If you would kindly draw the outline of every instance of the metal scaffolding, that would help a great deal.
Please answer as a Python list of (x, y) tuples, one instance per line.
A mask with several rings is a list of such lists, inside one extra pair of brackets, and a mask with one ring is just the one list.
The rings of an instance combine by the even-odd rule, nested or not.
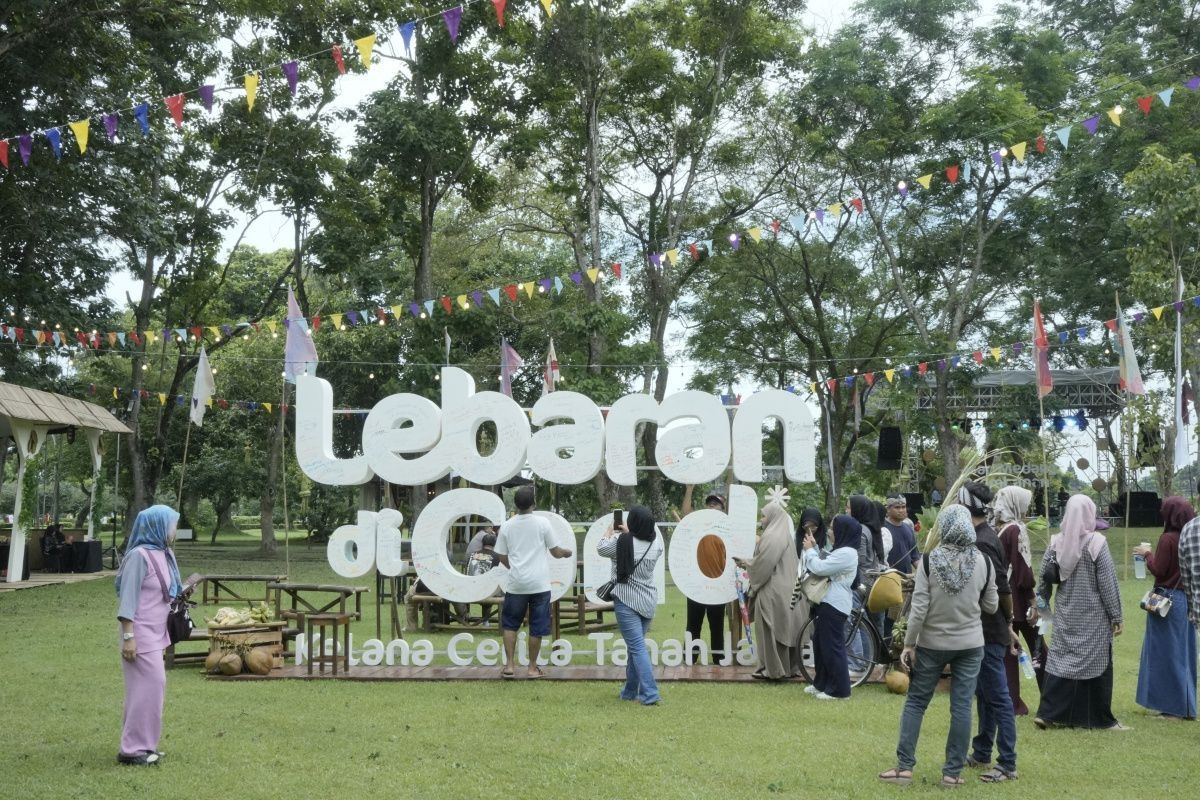
[[(1113, 417), (1124, 409), (1125, 404), (1119, 388), (1119, 371), (1114, 367), (1086, 370), (1052, 370), (1053, 396), (1056, 407), (1083, 411), (1086, 416), (1099, 419)], [(1034, 417), (1037, 412), (1036, 397), (1031, 408), (1027, 398), (1016, 398), (1008, 388), (1036, 385), (1035, 372), (1028, 370), (1006, 370), (982, 376), (969, 387), (950, 386), (947, 397), (947, 410), (952, 412), (989, 414), (1000, 412)], [(916, 408), (922, 411), (934, 411), (936, 389), (933, 376), (927, 376), (925, 384), (917, 387)]]

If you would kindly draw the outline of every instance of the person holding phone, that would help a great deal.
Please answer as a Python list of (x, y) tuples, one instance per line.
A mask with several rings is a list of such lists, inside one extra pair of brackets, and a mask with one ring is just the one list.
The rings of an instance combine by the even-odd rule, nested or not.
[(660, 703), (660, 695), (653, 673), (653, 668), (645, 643), (645, 637), (656, 610), (658, 595), (654, 580), (655, 565), (663, 553), (663, 546), (657, 539), (657, 531), (651, 511), (643, 506), (633, 506), (629, 511), (627, 523), (619, 510), (614, 513), (614, 524), (606, 533), (597, 547), (598, 554), (612, 560), (613, 602), (619, 629), (627, 647), (626, 681), (620, 693), (621, 700), (635, 701), (648, 706)]
[(183, 585), (172, 547), (180, 513), (164, 505), (155, 505), (140, 512), (135, 520), (115, 582), (119, 603), (120, 650), (125, 687), (124, 713), (118, 760), (120, 764), (144, 766), (158, 763), (163, 755), (157, 748), (161, 732), (166, 683), (163, 650), (170, 645), (166, 622), (172, 598), (188, 594), (191, 587)]
[(896, 784), (911, 784), (916, 760), (916, 749), (923, 718), (945, 666), (951, 668), (951, 718), (941, 785), (947, 788), (965, 784), (960, 774), (965, 765), (971, 737), (971, 703), (984, 653), (984, 636), (981, 613), (993, 614), (1000, 605), (990, 559), (975, 548), (975, 530), (969, 510), (959, 504), (943, 509), (936, 521), (941, 540), (917, 569), (901, 662), (912, 677), (901, 716), (896, 767), (879, 774), (880, 781)]

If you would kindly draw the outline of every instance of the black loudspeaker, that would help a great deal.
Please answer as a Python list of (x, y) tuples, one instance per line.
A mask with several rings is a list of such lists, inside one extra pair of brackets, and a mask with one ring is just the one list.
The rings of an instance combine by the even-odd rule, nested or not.
[(919, 493), (905, 493), (904, 496), (906, 500), (906, 508), (909, 518), (915, 521), (918, 515), (923, 512), (925, 499), (923, 494)]
[(1131, 527), (1156, 527), (1162, 524), (1161, 519), (1161, 500), (1155, 492), (1149, 492), (1135, 491), (1130, 494), (1130, 501), (1129, 518)]
[(899, 470), (902, 466), (902, 456), (903, 446), (900, 428), (895, 427), (881, 427), (879, 435), (877, 462), (877, 470)]

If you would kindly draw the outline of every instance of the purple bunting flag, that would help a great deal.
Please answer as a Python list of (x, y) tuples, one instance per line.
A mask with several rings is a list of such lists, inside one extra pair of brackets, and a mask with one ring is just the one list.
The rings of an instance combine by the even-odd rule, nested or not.
[(728, 240), (733, 250), (735, 251), (739, 250), (741, 239), (740, 235), (736, 233), (729, 234)]
[(938, 371), (942, 372), (946, 371), (947, 365), (946, 359), (939, 359), (937, 366)]
[(103, 116), (103, 122), (108, 139), (112, 142), (116, 140), (117, 129), (119, 117), (118, 113), (111, 113)]
[(662, 255), (657, 252), (652, 252), (649, 257), (651, 264), (656, 268), (661, 268), (661, 263)]
[(215, 87), (212, 85), (203, 85), (199, 87), (199, 95), (207, 112), (211, 113), (214, 101), (214, 93)]
[(359, 314), (355, 311), (348, 311), (346, 315), (350, 322), (352, 326), (358, 324)]
[(817, 223), (819, 224), (823, 224), (825, 215), (824, 209), (816, 209), (815, 211)]
[(44, 131), (46, 136), (49, 141), (56, 160), (60, 160), (62, 155), (61, 140), (61, 130), (55, 127)]
[(282, 64), (281, 66), (288, 83), (290, 93), (293, 97), (296, 95), (298, 83), (298, 61), (293, 60)]
[(1142, 323), (1145, 318), (1145, 312), (1138, 312), (1134, 314), (1134, 321), (1136, 325)]
[(581, 285), (583, 277), (581, 272), (575, 271), (570, 274), (571, 280), (577, 285)]
[(1023, 350), (1023, 342), (1018, 342), (1013, 344), (1012, 349), (1014, 356), (1020, 356)]
[(1001, 166), (1003, 162), (1003, 158), (1000, 151), (996, 150), (991, 152), (991, 157), (997, 167)]
[(1195, 76), (1188, 80), (1185, 84), (1186, 88), (1190, 90), (1195, 91), (1200, 88), (1200, 76)]
[(538, 282), (544, 292), (548, 293), (552, 284), (551, 278), (545, 278), (538, 281)]
[(471, 297), (474, 303), (477, 308), (482, 307), (483, 301), (483, 296), (482, 292), (478, 290), (474, 290), (471, 294)]
[(957, 368), (961, 361), (961, 357), (958, 355), (956, 355), (951, 358), (950, 363), (951, 368)]
[(414, 318), (419, 318), (420, 314), (420, 308), (418, 304), (412, 301), (409, 305), (409, 310)]
[(1093, 115), (1093, 116), (1081, 122), (1090, 135), (1095, 135), (1097, 131), (1100, 119), (1100, 115)]
[(458, 6), (442, 11), (442, 16), (450, 36), (451, 42), (456, 44), (458, 36), (460, 23), (463, 11), (462, 6)]
[(1178, 313), (1182, 313), (1184, 306), (1183, 301), (1175, 301), (1172, 305), (1174, 309)]
[(24, 134), (19, 137), (18, 142), (18, 148), (20, 156), (24, 165), (28, 166), (30, 162), (32, 150), (32, 135), (28, 134)]

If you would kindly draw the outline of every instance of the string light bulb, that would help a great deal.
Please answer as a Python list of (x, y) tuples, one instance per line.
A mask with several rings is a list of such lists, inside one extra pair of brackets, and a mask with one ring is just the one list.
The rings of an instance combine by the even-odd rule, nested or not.
[(372, 373), (369, 373), (369, 379), (373, 380), (375, 379), (375, 375), (372, 371)]
[(1118, 116), (1122, 114), (1124, 110), (1122, 104), (1118, 104), (1114, 106), (1113, 111)]
[(1001, 158), (1006, 158), (1009, 152), (1007, 148), (1002, 146), (999, 151)]
[(897, 183), (897, 190), (903, 191), (907, 189), (907, 185), (905, 181), (902, 180)]

